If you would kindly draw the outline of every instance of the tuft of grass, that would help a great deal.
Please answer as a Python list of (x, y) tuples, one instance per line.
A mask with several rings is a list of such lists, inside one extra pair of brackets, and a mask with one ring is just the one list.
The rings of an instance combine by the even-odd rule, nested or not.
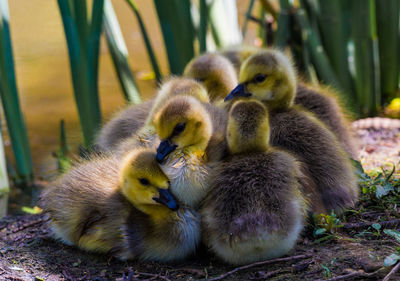
[(375, 209), (384, 210), (391, 210), (391, 208), (400, 204), (400, 182), (394, 175), (396, 170), (396, 166), (394, 165), (391, 171), (383, 170), (380, 172), (374, 172), (369, 174), (364, 173), (360, 174), (359, 184), (361, 189), (361, 193), (360, 204), (365, 205), (374, 206)]
[(333, 267), (336, 262), (336, 258), (335, 258), (328, 263), (324, 264), (320, 264), (320, 266), (321, 266), (324, 279), (327, 279), (332, 277), (332, 272), (331, 268)]
[[(395, 166), (389, 170), (382, 169), (380, 172), (365, 172), (360, 164), (354, 163), (358, 168), (360, 196), (358, 204), (355, 208), (346, 210), (338, 217), (335, 213), (314, 215), (312, 223), (313, 231), (313, 235), (315, 239), (313, 243), (325, 243), (336, 240), (348, 240), (353, 241), (358, 237), (365, 237), (369, 239), (381, 239), (383, 233), (394, 238), (400, 244), (400, 232), (394, 229), (387, 228), (391, 220), (399, 219), (400, 193), (400, 180)], [(344, 231), (348, 232), (352, 237), (345, 235)], [(350, 220), (351, 224), (344, 224)], [(354, 225), (358, 225), (353, 229)]]
[(330, 212), (332, 213), (330, 215), (322, 213), (317, 215), (313, 215), (314, 221), (314, 229), (313, 234), (316, 239), (315, 243), (317, 243), (326, 242), (331, 240), (340, 239), (341, 237), (338, 233), (338, 229), (342, 227), (343, 227), (343, 225), (334, 212)]

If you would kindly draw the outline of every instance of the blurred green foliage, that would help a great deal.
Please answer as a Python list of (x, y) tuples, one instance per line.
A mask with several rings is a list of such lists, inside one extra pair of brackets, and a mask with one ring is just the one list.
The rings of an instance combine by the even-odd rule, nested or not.
[[(341, 94), (346, 105), (358, 116), (374, 116), (395, 97), (399, 96), (400, 60), (399, 48), (400, 36), (399, 20), (400, 14), (400, 1), (394, 0), (334, 0), (301, 0), (296, 4), (288, 0), (279, 0), (280, 7), (276, 23), (277, 27), (274, 33), (274, 46), (281, 48), (289, 47), (300, 71), (311, 81), (314, 72), (319, 80), (336, 88)], [(272, 15), (277, 11), (271, 12), (271, 8), (264, 11)]]
[(4, 112), (10, 137), (15, 159), (17, 175), (13, 179), (15, 183), (22, 186), (30, 185), (33, 178), (33, 168), (29, 143), (24, 119), (20, 107), (15, 71), (9, 23), (9, 17), (8, 0), (0, 0), (0, 85), (0, 94)]

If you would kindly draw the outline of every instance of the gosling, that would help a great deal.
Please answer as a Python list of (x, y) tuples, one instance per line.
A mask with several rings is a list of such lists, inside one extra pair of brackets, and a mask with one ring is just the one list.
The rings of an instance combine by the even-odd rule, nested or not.
[(128, 154), (122, 162), (112, 157), (95, 159), (79, 165), (62, 177), (49, 189), (42, 195), (41, 204), (46, 212), (50, 214), (51, 220), (51, 227), (55, 236), (68, 245), (75, 245), (84, 250), (99, 253), (108, 253), (122, 260), (135, 259), (169, 262), (183, 259), (194, 252), (200, 240), (200, 216), (194, 211), (185, 207), (179, 208), (178, 204), (169, 189), (169, 179), (161, 170), (155, 159), (155, 153), (147, 149), (137, 149)]
[[(338, 137), (341, 144), (351, 158), (358, 159), (358, 144), (351, 129), (350, 122), (348, 116), (343, 109), (336, 93), (331, 88), (320, 86), (318, 87), (309, 85), (301, 81), (298, 82), (295, 96), (294, 103), (300, 105), (309, 111), (313, 113)], [(239, 75), (240, 68), (244, 61), (249, 57), (264, 49), (246, 46), (240, 46), (221, 51), (221, 54), (231, 61)], [(276, 64), (275, 67), (271, 65), (270, 72), (276, 72), (276, 77), (279, 76), (280, 69), (276, 68), (280, 65)], [(279, 52), (270, 49), (271, 52)]]
[(201, 210), (203, 235), (205, 242), (215, 254), (228, 263), (237, 264), (248, 263), (282, 256), (293, 248), (303, 228), (308, 206), (303, 195), (301, 164), (296, 158), (286, 151), (269, 146), (269, 122), (267, 109), (259, 102), (255, 100), (235, 102), (229, 113), (227, 134), (230, 156), (218, 164), (213, 171), (210, 191), (202, 204)]
[(196, 208), (200, 202), (208, 192), (209, 185), (208, 181), (210, 172), (211, 165), (225, 157), (227, 150), (225, 138), (226, 124), (217, 124), (213, 123), (209, 113), (204, 105), (192, 97), (184, 96), (172, 98), (156, 115), (153, 122), (161, 142), (157, 149), (157, 160), (161, 163), (161, 167), (171, 181), (171, 191), (179, 200), (191, 207)]
[(265, 50), (251, 56), (243, 64), (240, 71), (239, 84), (224, 100), (230, 100), (236, 98), (249, 98), (256, 99), (264, 103), (268, 108), (270, 113), (271, 135), (271, 144), (286, 149), (294, 154), (307, 164), (312, 178), (315, 183), (326, 210), (340, 212), (345, 208), (353, 206), (358, 199), (358, 187), (353, 167), (347, 154), (343, 149), (335, 135), (318, 119), (311, 113), (293, 104), (296, 90), (296, 76), (289, 60), (283, 53), (272, 50)]

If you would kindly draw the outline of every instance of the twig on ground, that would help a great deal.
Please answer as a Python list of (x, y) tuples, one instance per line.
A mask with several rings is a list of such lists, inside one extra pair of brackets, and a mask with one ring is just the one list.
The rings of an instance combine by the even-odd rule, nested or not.
[(212, 278), (206, 280), (211, 281), (221, 280), (239, 271), (258, 266), (270, 264), (279, 262), (292, 261), (292, 260), (305, 259), (312, 257), (312, 255), (308, 254), (304, 255), (300, 255), (283, 258), (278, 258), (276, 259), (257, 262), (236, 268), (219, 276)]
[(257, 273), (257, 277), (253, 278), (249, 278), (252, 280), (259, 280), (261, 279), (266, 280), (271, 277), (277, 275), (279, 273), (286, 273), (290, 271), (282, 271), (281, 269), (277, 269), (279, 270), (276, 270), (268, 272), (259, 272)]
[(148, 277), (150, 277), (150, 279), (148, 280), (158, 279), (156, 278), (161, 279), (167, 281), (172, 281), (166, 277), (160, 274), (156, 274), (141, 272), (135, 270), (135, 272), (131, 267), (128, 272), (128, 276), (125, 276), (125, 273), (123, 273), (123, 278), (122, 276), (123, 281), (132, 281), (132, 279), (134, 276), (135, 275), (140, 275)]
[(350, 278), (359, 277), (370, 277), (375, 275), (380, 271), (383, 269), (381, 268), (371, 273), (366, 273), (366, 272), (362, 270), (354, 271), (344, 275), (336, 276), (332, 278), (328, 279), (318, 279), (315, 281), (336, 281), (345, 280)]
[(195, 275), (200, 278), (204, 278), (206, 275), (206, 271), (205, 273), (204, 269), (192, 268), (176, 268), (178, 269), (173, 269), (170, 271), (176, 271), (185, 272), (190, 274)]
[(165, 276), (161, 275), (162, 274), (157, 274), (147, 273), (135, 271), (135, 273), (143, 276), (154, 277), (159, 278), (166, 281), (171, 281), (170, 279)]
[(389, 279), (390, 279), (392, 275), (396, 273), (400, 266), (400, 262), (398, 262), (396, 266), (394, 266), (392, 270), (388, 273), (382, 281), (389, 281)]
[(393, 219), (393, 220), (378, 222), (369, 222), (351, 223), (347, 223), (343, 225), (343, 228), (346, 229), (350, 229), (363, 228), (371, 226), (376, 223), (378, 223), (383, 227), (387, 226), (400, 225), (400, 219)]

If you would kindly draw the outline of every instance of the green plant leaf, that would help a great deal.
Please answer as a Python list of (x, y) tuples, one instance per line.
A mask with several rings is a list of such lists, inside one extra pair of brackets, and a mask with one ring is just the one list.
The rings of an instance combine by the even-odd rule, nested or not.
[(20, 209), (24, 212), (30, 214), (39, 214), (42, 212), (42, 208), (41, 210), (40, 208), (36, 206), (32, 208), (27, 206), (24, 206)]
[[(104, 0), (93, 1), (90, 24), (86, 39), (82, 41), (78, 31), (82, 28), (86, 28), (86, 24), (90, 21), (78, 21), (73, 17), (73, 13), (69, 5), (70, 1), (66, 0), (57, 0), (61, 15), (68, 48), (71, 72), (75, 98), (84, 139), (85, 148), (89, 148), (94, 143), (96, 134), (101, 124), (101, 114), (98, 93), (98, 70), (99, 52), (100, 36), (102, 28), (103, 8)], [(83, 22), (84, 26), (78, 25)]]
[(381, 229), (381, 225), (378, 223), (374, 223), (372, 226), (373, 228), (379, 231)]
[(350, 162), (351, 161), (353, 166), (356, 170), (356, 174), (361, 178), (364, 178), (365, 174), (365, 172), (362, 166), (361, 162), (354, 159), (350, 158)]
[(381, 79), (381, 91), (386, 99), (394, 98), (399, 87), (399, 75), (400, 70), (399, 63), (400, 55), (398, 51), (400, 47), (399, 29), (400, 7), (400, 1), (396, 0), (384, 0), (386, 1), (376, 0), (376, 6), (377, 30), (379, 41), (379, 53), (381, 64), (380, 63)]
[(318, 236), (323, 234), (326, 233), (326, 229), (324, 228), (318, 228), (320, 229), (316, 229), (314, 232), (314, 236)]
[(174, 0), (167, 1), (161, 0), (154, 0), (155, 6), (162, 32), (171, 73), (174, 74), (181, 74), (187, 63), (193, 58), (195, 53), (194, 44), (195, 32), (190, 11), (191, 4), (189, 0), (180, 0), (182, 1)]
[[(144, 41), (149, 59), (153, 69), (155, 75), (158, 82), (160, 82), (162, 78), (162, 76), (158, 62), (157, 58), (154, 51), (146, 28), (141, 15), (135, 1), (131, 0), (126, 0), (128, 4), (131, 8), (135, 15)], [(111, 8), (111, 0), (109, 5)]]
[(376, 185), (376, 193), (375, 193), (377, 198), (380, 198), (388, 194), (389, 192), (389, 191), (385, 189), (382, 185)]
[(385, 229), (384, 232), (386, 234), (393, 237), (399, 242), (400, 242), (400, 232), (396, 230), (389, 229)]
[(29, 143), (24, 118), (20, 107), (14, 62), (11, 35), (9, 25), (9, 15), (8, 0), (0, 0), (0, 94), (11, 142), (15, 159), (17, 174), (18, 177), (15, 180), (17, 184), (21, 184), (26, 186), (30, 184), (33, 178), (33, 167)]
[(388, 256), (384, 259), (384, 266), (391, 266), (395, 264), (400, 260), (400, 256), (397, 254), (392, 254)]

